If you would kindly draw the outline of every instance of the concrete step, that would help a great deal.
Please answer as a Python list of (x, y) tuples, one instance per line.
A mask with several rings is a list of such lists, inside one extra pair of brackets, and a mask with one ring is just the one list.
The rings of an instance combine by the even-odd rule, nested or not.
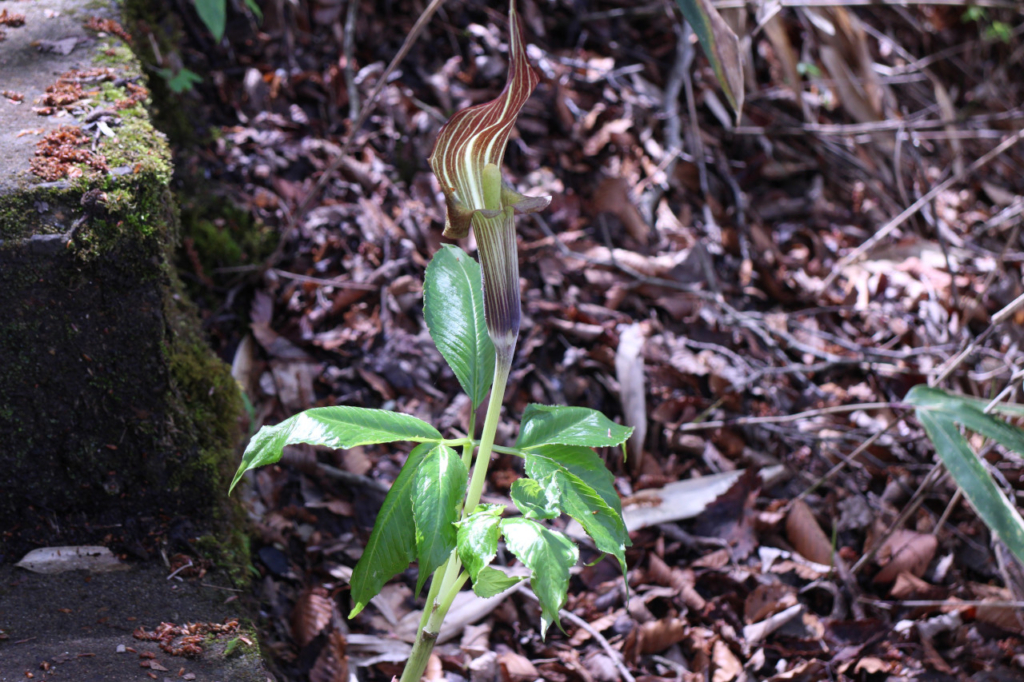
[[(171, 572), (162, 565), (141, 564), (117, 572), (91, 573), (81, 570), (51, 575), (36, 574), (10, 565), (0, 566), (0, 682), (24, 682), (31, 679), (70, 682), (119, 682), (159, 680), (210, 682), (273, 682), (274, 678), (266, 671), (252, 625), (245, 617), (242, 595), (217, 574), (183, 579), (167, 577)], [(133, 635), (140, 627), (151, 633), (163, 623), (221, 625), (239, 618), (237, 627), (228, 626), (229, 633), (201, 635), (201, 653), (174, 655), (161, 648), (158, 642), (141, 640)], [(174, 638), (169, 647), (182, 645), (181, 637)]]

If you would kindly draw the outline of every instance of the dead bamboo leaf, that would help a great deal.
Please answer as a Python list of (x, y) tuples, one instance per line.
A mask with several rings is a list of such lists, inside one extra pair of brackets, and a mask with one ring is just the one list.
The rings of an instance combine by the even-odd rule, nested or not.
[(641, 324), (635, 323), (630, 325), (623, 325), (619, 332), (619, 342), (615, 359), (616, 374), (626, 424), (635, 428), (628, 442), (628, 451), (633, 471), (639, 471), (642, 463), (643, 451), (647, 428), (647, 413), (645, 399), (644, 361), (642, 351), (645, 339)]
[(832, 564), (832, 545), (828, 538), (818, 524), (807, 504), (801, 500), (795, 500), (790, 509), (786, 522), (786, 528), (787, 538), (800, 555), (816, 563), (828, 566)]
[(744, 97), (744, 81), (739, 39), (717, 11), (710, 0), (676, 0), (685, 18), (697, 36), (710, 62), (724, 94), (736, 113), (736, 121), (740, 120)]

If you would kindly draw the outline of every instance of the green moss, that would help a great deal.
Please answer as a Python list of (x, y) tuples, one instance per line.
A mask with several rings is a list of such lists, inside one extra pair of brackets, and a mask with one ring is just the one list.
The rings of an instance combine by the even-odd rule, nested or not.
[(126, 45), (118, 38), (112, 38), (102, 44), (100, 51), (94, 61), (97, 65), (104, 66), (116, 66), (135, 63), (135, 58), (131, 48)]
[(245, 590), (249, 587), (253, 575), (258, 573), (251, 563), (251, 545), (249, 535), (243, 530), (246, 526), (244, 518), (244, 511), (239, 504), (233, 504), (229, 513), (234, 517), (230, 524), (224, 524), (232, 530), (218, 535), (208, 534), (197, 539), (195, 545), (205, 558), (213, 562), (216, 567), (224, 572), (236, 588)]

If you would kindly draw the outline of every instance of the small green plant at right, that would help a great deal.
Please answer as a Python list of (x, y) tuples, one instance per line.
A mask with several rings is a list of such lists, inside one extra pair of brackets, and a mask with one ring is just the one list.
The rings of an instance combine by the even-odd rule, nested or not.
[(985, 7), (975, 5), (967, 8), (962, 15), (962, 22), (967, 23), (976, 22), (982, 29), (982, 36), (988, 40), (997, 40), (1008, 44), (1011, 40), (1013, 35), (1013, 31), (1011, 26), (1005, 22), (998, 20), (990, 21), (988, 13)]

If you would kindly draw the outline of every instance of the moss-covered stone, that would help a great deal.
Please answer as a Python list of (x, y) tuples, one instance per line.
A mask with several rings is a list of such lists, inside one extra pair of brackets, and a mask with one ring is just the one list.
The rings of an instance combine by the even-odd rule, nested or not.
[[(152, 543), (150, 535), (186, 515), (199, 535), (204, 526), (227, 540), (245, 574), (238, 510), (225, 502), (226, 484), (234, 467), (241, 399), (227, 366), (206, 347), (195, 312), (172, 265), (180, 234), (179, 216), (170, 188), (172, 169), (167, 141), (153, 127), (143, 102), (119, 108), (113, 137), (100, 134), (96, 142), (112, 173), (84, 170), (80, 178), (44, 184), (17, 168), (27, 167), (30, 154), (23, 145), (7, 152), (21, 154), (0, 171), (0, 368), (0, 514), (6, 525), (0, 532), (0, 560), (9, 560), (37, 545), (107, 541), (118, 549), (140, 551)], [(140, 67), (110, 37), (93, 48), (91, 59), (116, 66), (119, 78), (96, 87), (94, 111), (131, 98), (130, 84), (146, 83)], [(29, 9), (40, 14), (62, 0), (41, 0)]]

